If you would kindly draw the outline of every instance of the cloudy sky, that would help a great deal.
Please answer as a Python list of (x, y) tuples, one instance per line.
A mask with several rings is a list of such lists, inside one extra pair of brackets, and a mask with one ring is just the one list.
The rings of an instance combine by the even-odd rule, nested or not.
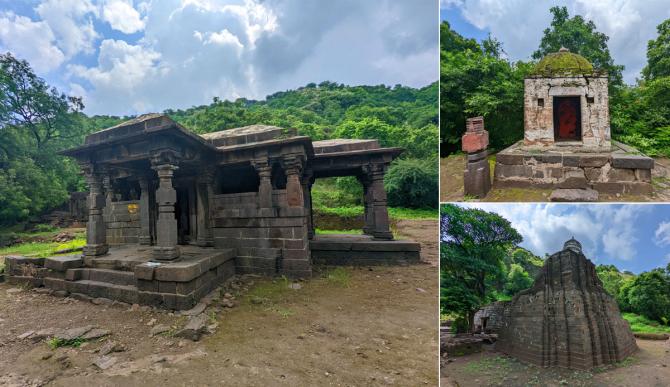
[(635, 204), (620, 205), (608, 204), (549, 204), (545, 203), (529, 204), (463, 203), (462, 207), (473, 207), (497, 213), (510, 221), (523, 237), (521, 245), (541, 257), (561, 250), (565, 241), (574, 236), (582, 245), (585, 256), (597, 264), (613, 264), (621, 270), (627, 270), (637, 273), (659, 267), (665, 267), (670, 260), (670, 205)]
[(615, 63), (625, 65), (624, 80), (632, 85), (646, 63), (646, 49), (648, 40), (653, 39), (657, 36), (656, 26), (666, 19), (670, 18), (670, 5), (667, 0), (473, 0), (440, 0), (441, 19), (448, 20), (456, 31), (465, 36), (480, 39), (484, 38), (490, 33), (503, 43), (504, 49), (512, 60), (529, 60), (533, 52), (538, 48), (544, 29), (550, 27), (551, 17), (549, 10), (554, 5), (566, 5), (571, 16), (579, 14), (595, 23), (599, 31), (604, 33), (610, 37), (608, 44)]
[(25, 1), (0, 0), (0, 48), (30, 62), (38, 74), (64, 92), (83, 97), (88, 114), (133, 114), (209, 103), (215, 95), (225, 100), (241, 97), (260, 99), (271, 93), (327, 80), (351, 85), (364, 84), (399, 84), (422, 87), (438, 79), (438, 3), (434, 0), (344, 0), (332, 1), (310, 0), (63, 0)]

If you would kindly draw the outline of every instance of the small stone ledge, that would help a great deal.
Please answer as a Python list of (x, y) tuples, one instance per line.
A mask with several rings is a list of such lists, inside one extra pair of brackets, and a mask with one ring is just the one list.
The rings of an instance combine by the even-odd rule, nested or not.
[(48, 269), (60, 272), (64, 272), (69, 269), (79, 268), (83, 266), (83, 260), (80, 255), (72, 255), (68, 256), (50, 257), (45, 259), (44, 266)]

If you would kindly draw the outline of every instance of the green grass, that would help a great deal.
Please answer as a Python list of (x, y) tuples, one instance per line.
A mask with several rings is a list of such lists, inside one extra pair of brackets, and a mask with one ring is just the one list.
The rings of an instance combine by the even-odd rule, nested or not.
[(0, 256), (13, 255), (20, 255), (32, 257), (42, 257), (53, 256), (56, 251), (66, 249), (83, 247), (86, 243), (85, 238), (78, 237), (66, 243), (50, 242), (32, 242), (14, 245), (0, 249)]
[(622, 315), (625, 320), (629, 322), (631, 329), (634, 333), (670, 333), (670, 326), (666, 326), (661, 324), (657, 322), (646, 318), (646, 317), (632, 313), (623, 313)]
[(338, 267), (328, 271), (325, 276), (328, 282), (335, 284), (342, 287), (349, 287), (351, 279), (351, 275), (347, 269), (343, 267)]
[(81, 338), (77, 338), (70, 340), (65, 340), (54, 337), (47, 340), (47, 343), (51, 349), (56, 349), (62, 347), (70, 347), (77, 348), (81, 346), (85, 341), (85, 340)]
[(344, 230), (325, 230), (317, 228), (316, 230), (316, 234), (320, 234), (324, 235), (331, 234), (351, 234), (360, 235), (362, 234), (362, 230), (358, 229)]
[[(437, 219), (439, 213), (438, 209), (416, 209), (397, 207), (389, 207), (388, 210), (390, 218), (397, 220), (410, 220), (433, 219)], [(364, 210), (363, 206), (349, 206), (347, 207), (315, 207), (315, 210), (319, 211), (325, 214), (337, 215), (343, 217), (354, 217), (364, 215)]]

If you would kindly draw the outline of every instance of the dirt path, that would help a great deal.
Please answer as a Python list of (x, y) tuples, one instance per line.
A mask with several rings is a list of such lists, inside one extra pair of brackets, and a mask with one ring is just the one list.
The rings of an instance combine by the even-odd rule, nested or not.
[[(670, 201), (670, 159), (656, 157), (654, 169), (652, 171), (652, 184), (655, 191), (650, 195), (621, 195), (599, 194), (599, 202), (663, 202)], [(464, 201), (463, 182), (463, 170), (465, 163), (465, 156), (461, 154), (447, 156), (440, 159), (440, 202)], [(496, 202), (548, 202), (552, 189), (502, 188), (498, 188), (494, 186), (486, 197), (482, 200), (468, 199), (473, 201)]]
[(655, 387), (668, 386), (670, 379), (670, 341), (659, 341), (637, 340), (639, 351), (615, 367), (606, 367), (589, 372), (568, 370), (543, 368), (526, 364), (496, 352), (486, 352), (455, 358), (441, 369), (441, 387), (493, 386), (503, 385), (508, 386), (595, 386), (599, 387), (612, 386), (628, 386), (633, 387), (644, 386)]
[[(170, 333), (149, 337), (153, 325), (162, 324), (174, 327), (181, 326), (186, 318), (154, 310), (131, 310), (126, 306), (104, 306), (27, 291), (17, 291), (7, 284), (0, 284), (0, 385), (111, 386), (233, 385), (238, 386), (301, 385), (438, 385), (437, 350), (438, 293), (436, 236), (438, 221), (403, 221), (398, 226), (398, 233), (422, 241), (425, 263), (404, 267), (347, 268), (334, 271), (328, 270), (301, 284), (299, 290), (289, 289), (282, 280), (245, 278), (249, 291), (236, 294), (239, 305), (231, 309), (210, 306), (210, 323), (218, 323), (215, 333), (205, 336), (199, 343), (176, 338)], [(85, 343), (82, 347), (50, 349), (44, 340), (34, 343), (29, 339), (18, 339), (22, 333), (49, 328), (72, 328), (91, 324), (113, 331), (109, 338)], [(103, 372), (91, 363), (101, 356), (94, 352), (109, 340), (120, 343), (126, 350), (109, 354), (117, 363)]]

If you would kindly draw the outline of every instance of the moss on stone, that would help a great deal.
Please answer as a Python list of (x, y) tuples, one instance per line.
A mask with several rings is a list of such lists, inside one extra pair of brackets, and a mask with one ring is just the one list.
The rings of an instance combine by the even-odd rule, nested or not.
[(568, 50), (562, 49), (561, 51), (546, 55), (534, 68), (531, 72), (532, 75), (551, 77), (560, 76), (573, 76), (590, 75), (594, 73), (594, 69), (592, 64), (587, 59), (580, 55), (569, 52)]

